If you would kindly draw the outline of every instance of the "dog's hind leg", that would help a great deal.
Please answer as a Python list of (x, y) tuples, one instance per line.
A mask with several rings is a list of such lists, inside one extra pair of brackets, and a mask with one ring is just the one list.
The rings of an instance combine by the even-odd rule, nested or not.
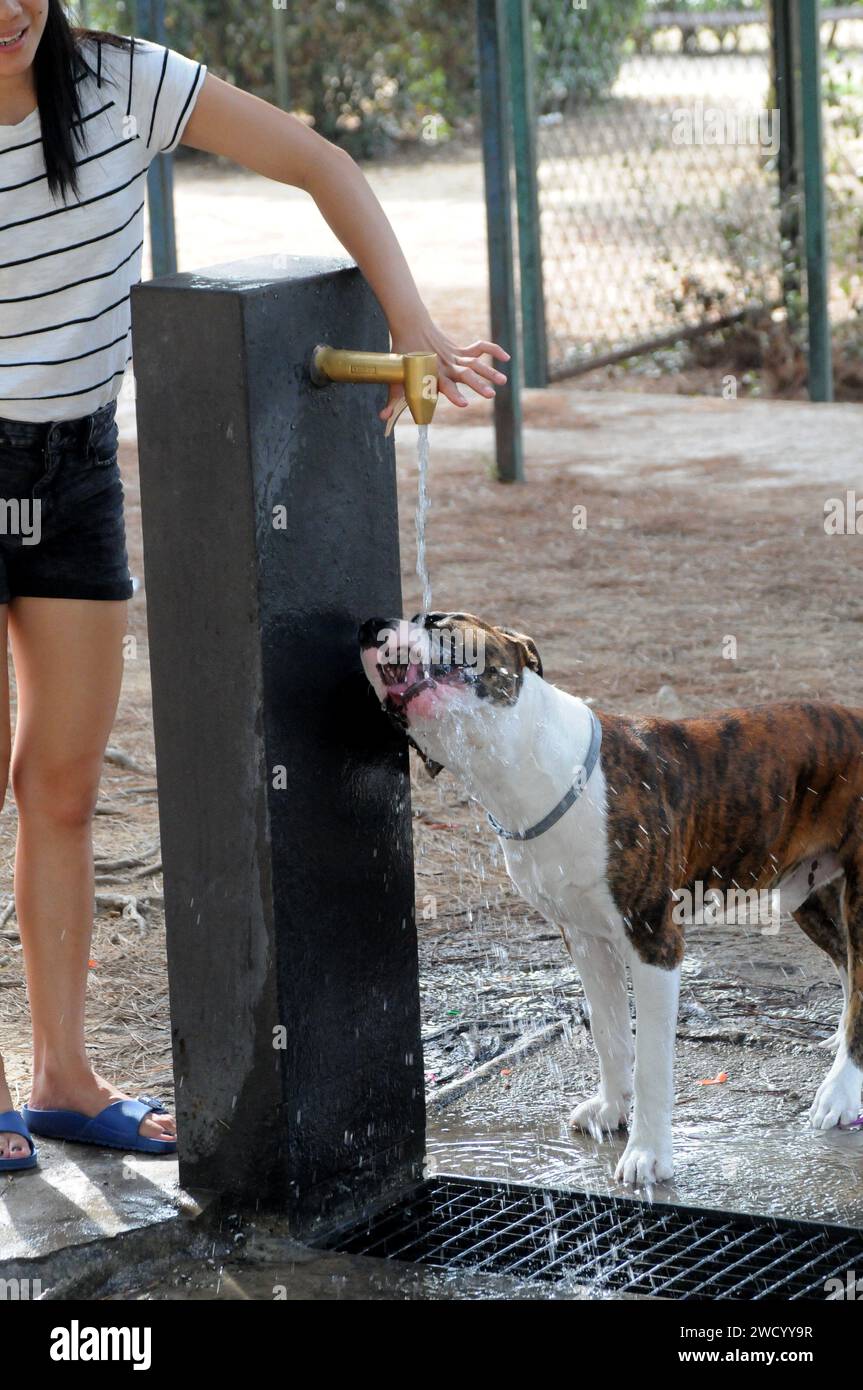
[(570, 1127), (588, 1131), (599, 1139), (626, 1124), (632, 1093), (632, 1075), (634, 1052), (628, 1000), (625, 964), (613, 942), (585, 934), (572, 940), (567, 933), (567, 942), (573, 961), (580, 975), (588, 1005), (592, 1036), (599, 1060), (600, 1084), (597, 1094), (578, 1105), (569, 1116)]
[(848, 1003), (845, 1011), (843, 1033), (833, 1065), (819, 1088), (809, 1114), (810, 1122), (816, 1129), (827, 1129), (852, 1122), (860, 1115), (863, 1084), (863, 850), (857, 848), (854, 854), (846, 860), (844, 890), (841, 895), (842, 914), (847, 938)]
[(843, 1037), (849, 995), (848, 974), (848, 940), (843, 920), (841, 900), (843, 882), (834, 880), (815, 890), (792, 914), (798, 924), (811, 941), (826, 952), (837, 970), (843, 993), (843, 1008), (840, 1022), (835, 1034), (821, 1043), (822, 1047), (837, 1049)]

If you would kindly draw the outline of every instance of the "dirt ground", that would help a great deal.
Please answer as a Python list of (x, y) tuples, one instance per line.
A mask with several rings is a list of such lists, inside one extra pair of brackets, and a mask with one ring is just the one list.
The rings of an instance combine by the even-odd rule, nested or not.
[[(613, 381), (525, 392), (527, 483), (509, 487), (492, 482), (493, 445), (489, 407), (476, 399), (467, 412), (442, 404), (432, 430), (428, 554), (435, 605), (465, 608), (522, 628), (538, 641), (548, 678), (610, 710), (690, 713), (774, 697), (825, 696), (860, 705), (863, 596), (860, 538), (824, 535), (823, 502), (859, 477), (860, 409), (843, 405), (821, 415), (808, 405), (615, 393)], [(432, 784), (415, 764), (413, 782), (423, 1017), (429, 1094), (548, 1022), (578, 1017), (581, 991), (554, 930), (512, 893), (484, 818), (447, 773)], [(139, 586), (129, 606), (129, 639), (123, 692), (104, 772), (95, 828), (97, 891), (109, 898), (133, 897), (131, 908), (100, 904), (93, 941), (89, 1003), (89, 1049), (98, 1069), (132, 1092), (172, 1097), (172, 1085), (138, 483), (132, 407), (124, 401), (121, 452), (130, 564)], [(420, 170), (376, 169), (371, 176), (414, 266), (432, 312), (449, 332), (465, 339), (488, 333), (480, 169), (465, 159), (431, 191)], [(277, 250), (316, 255), (340, 250), (306, 195), (239, 174), (178, 170), (177, 190), (180, 266), (190, 268)], [(739, 946), (740, 984), (702, 1005), (733, 1035), (781, 1027), (826, 1037), (839, 996), (828, 966), (806, 956), (805, 998), (796, 993), (805, 944), (795, 929), (781, 938), (789, 964), (746, 982), (752, 943)], [(28, 1098), (29, 1042), (21, 950), (13, 914), (0, 923), (0, 1042), (16, 1104)], [(399, 423), (397, 435), (405, 612), (419, 606), (414, 527), (416, 472), (413, 426)], [(11, 894), (16, 811), (10, 792), (0, 822), (0, 893)], [(587, 529), (573, 529), (573, 507), (586, 507)], [(727, 659), (728, 636), (737, 640), (737, 656)], [(461, 254), (449, 254), (456, 225)]]

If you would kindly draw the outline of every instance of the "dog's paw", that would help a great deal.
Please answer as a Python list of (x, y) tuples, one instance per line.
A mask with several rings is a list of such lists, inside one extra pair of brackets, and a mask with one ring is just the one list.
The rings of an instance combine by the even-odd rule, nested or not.
[(861, 1109), (861, 1098), (859, 1076), (848, 1073), (840, 1074), (835, 1077), (828, 1076), (821, 1084), (817, 1092), (808, 1116), (810, 1125), (817, 1130), (828, 1130), (839, 1125), (850, 1124), (859, 1117)]
[(670, 1143), (663, 1143), (652, 1146), (648, 1143), (642, 1143), (633, 1137), (627, 1145), (615, 1171), (616, 1180), (633, 1186), (648, 1186), (671, 1179), (673, 1173), (672, 1149)]
[(589, 1133), (596, 1139), (602, 1140), (627, 1125), (630, 1097), (622, 1096), (608, 1100), (600, 1095), (596, 1095), (576, 1106), (570, 1114), (568, 1120), (569, 1127)]

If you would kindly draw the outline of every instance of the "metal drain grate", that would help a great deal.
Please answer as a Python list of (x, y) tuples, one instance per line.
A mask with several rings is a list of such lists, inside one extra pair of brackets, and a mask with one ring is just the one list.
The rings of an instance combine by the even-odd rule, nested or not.
[(512, 1275), (536, 1282), (573, 1278), (595, 1289), (680, 1299), (825, 1299), (825, 1281), (835, 1277), (844, 1281), (848, 1269), (863, 1270), (863, 1230), (669, 1205), (651, 1205), (631, 1199), (442, 1176), (429, 1180), (408, 1197), (372, 1217), (319, 1243), (323, 1248), (465, 1271)]

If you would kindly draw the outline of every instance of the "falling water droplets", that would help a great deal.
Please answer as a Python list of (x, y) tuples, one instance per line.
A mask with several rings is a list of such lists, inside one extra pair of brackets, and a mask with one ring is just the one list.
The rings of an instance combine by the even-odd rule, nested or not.
[(417, 555), (416, 572), (421, 584), (421, 610), (424, 615), (431, 610), (432, 594), (426, 556), (426, 523), (429, 506), (428, 481), (429, 443), (428, 425), (418, 427), (418, 496), (415, 516), (416, 522)]

